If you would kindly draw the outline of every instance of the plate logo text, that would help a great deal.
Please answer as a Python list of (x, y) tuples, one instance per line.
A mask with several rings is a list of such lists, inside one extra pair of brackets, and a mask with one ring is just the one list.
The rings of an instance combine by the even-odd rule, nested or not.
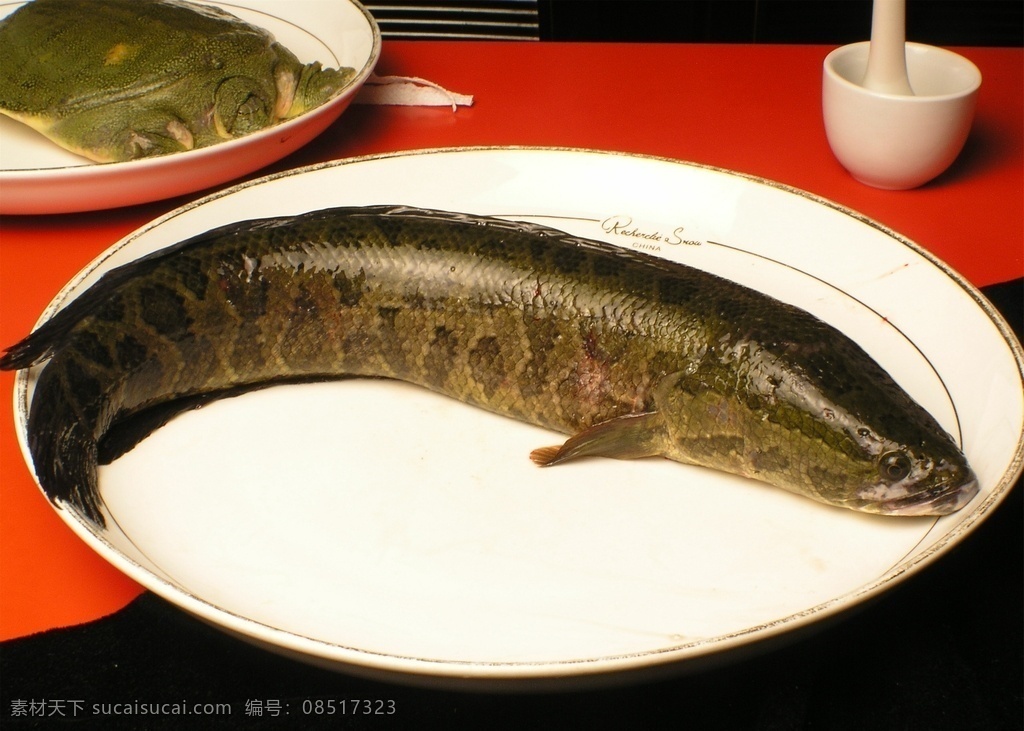
[(629, 239), (629, 243), (633, 248), (651, 251), (661, 251), (661, 245), (676, 246), (682, 245), (693, 246), (700, 246), (704, 242), (687, 237), (684, 226), (677, 226), (669, 230), (654, 228), (635, 223), (633, 218), (628, 215), (617, 214), (604, 219), (601, 223), (602, 230), (609, 234)]

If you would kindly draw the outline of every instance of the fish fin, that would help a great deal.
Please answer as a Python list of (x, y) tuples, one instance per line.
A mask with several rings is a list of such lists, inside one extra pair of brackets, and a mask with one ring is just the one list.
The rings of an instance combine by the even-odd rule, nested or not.
[(102, 502), (98, 489), (96, 466), (97, 447), (92, 425), (80, 418), (76, 410), (63, 395), (65, 386), (61, 378), (45, 369), (38, 380), (30, 418), (27, 439), (36, 477), (41, 488), (50, 501), (82, 516), (98, 526), (103, 527)]
[(540, 466), (548, 466), (557, 463), (561, 451), (564, 445), (554, 445), (535, 449), (531, 451), (530, 456), (531, 461)]
[(630, 414), (614, 418), (589, 427), (572, 436), (560, 446), (544, 447), (531, 451), (530, 460), (541, 466), (548, 466), (584, 456), (601, 456), (622, 459), (633, 459), (661, 455), (663, 448), (665, 434), (664, 419), (657, 411), (638, 414)]
[(55, 439), (38, 440), (31, 446), (37, 475), (44, 492), (52, 502), (77, 513), (99, 527), (103, 527), (106, 523), (102, 513), (102, 501), (98, 488), (95, 456), (96, 444), (80, 421), (64, 426)]

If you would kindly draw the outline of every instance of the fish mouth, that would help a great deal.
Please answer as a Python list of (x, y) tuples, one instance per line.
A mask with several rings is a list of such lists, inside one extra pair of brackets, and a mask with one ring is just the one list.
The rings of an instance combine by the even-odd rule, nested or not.
[(980, 486), (975, 475), (971, 471), (964, 480), (946, 482), (904, 495), (864, 504), (860, 509), (865, 511), (884, 515), (901, 516), (941, 516), (950, 514), (959, 510), (969, 503), (979, 492)]

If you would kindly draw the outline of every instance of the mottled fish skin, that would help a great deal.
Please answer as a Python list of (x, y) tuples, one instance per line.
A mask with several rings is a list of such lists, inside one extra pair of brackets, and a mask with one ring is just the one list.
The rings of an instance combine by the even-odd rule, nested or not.
[(238, 223), (216, 229), (111, 271), (0, 359), (2, 369), (24, 368), (50, 358), (39, 375), (28, 424), (29, 444), (40, 483), (51, 499), (72, 506), (102, 525), (96, 479), (97, 446), (114, 423), (178, 399), (193, 399), (288, 380), (378, 375), (408, 381), (486, 409), (574, 436), (560, 447), (538, 449), (531, 457), (542, 465), (591, 454), (627, 458), (656, 455), (749, 476), (833, 505), (882, 514), (939, 515), (959, 509), (977, 493), (977, 481), (951, 437), (852, 340), (800, 309), (697, 269), (532, 224), (398, 206), (329, 209), (295, 216)]

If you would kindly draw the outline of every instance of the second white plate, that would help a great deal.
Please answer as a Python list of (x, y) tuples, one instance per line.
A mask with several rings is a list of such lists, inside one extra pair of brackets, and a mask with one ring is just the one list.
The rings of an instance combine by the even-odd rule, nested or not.
[[(381, 40), (378, 28), (366, 9), (353, 0), (236, 0), (222, 3), (203, 0), (267, 30), (306, 64), (316, 60), (328, 67), (348, 66), (358, 72), (350, 86), (330, 101), (295, 118), (255, 133), (212, 146), (164, 156), (116, 163), (97, 164), (61, 148), (27, 126), (0, 114), (0, 214), (39, 214), (75, 212), (113, 208), (169, 198), (201, 190), (246, 175), (290, 154), (316, 137), (341, 115), (372, 71), (379, 57)], [(8, 16), (25, 2), (0, 2), (0, 18)]]

